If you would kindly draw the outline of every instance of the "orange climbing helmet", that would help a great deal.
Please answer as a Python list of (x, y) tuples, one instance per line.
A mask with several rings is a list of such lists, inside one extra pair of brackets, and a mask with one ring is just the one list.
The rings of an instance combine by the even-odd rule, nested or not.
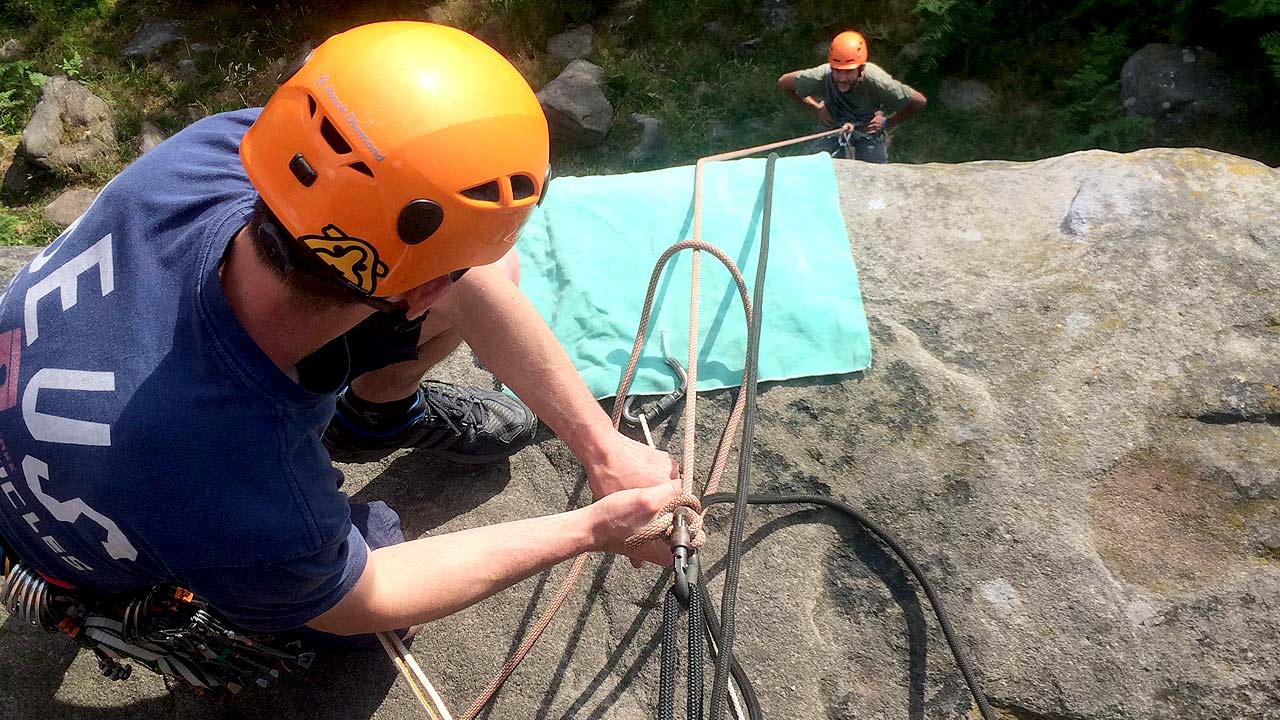
[(512, 247), (517, 232), (538, 201), (547, 178), (549, 149), (547, 120), (530, 86), (504, 57), (473, 36), (454, 28), (421, 22), (399, 21), (368, 24), (339, 34), (322, 43), (276, 91), (240, 143), (240, 158), (250, 181), (286, 231), (352, 289), (365, 296), (389, 297), (445, 274), (496, 261)]
[(840, 33), (832, 40), (828, 54), (828, 62), (830, 67), (834, 69), (849, 70), (854, 69), (866, 63), (868, 58), (867, 44), (863, 36), (857, 31), (848, 30)]

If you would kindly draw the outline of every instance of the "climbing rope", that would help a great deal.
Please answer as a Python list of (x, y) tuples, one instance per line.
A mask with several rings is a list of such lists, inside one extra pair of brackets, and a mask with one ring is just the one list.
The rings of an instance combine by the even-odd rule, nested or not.
[[(694, 292), (691, 328), (689, 389), (693, 392), (696, 381), (696, 295), (698, 250), (705, 250), (720, 259), (733, 276), (748, 317), (750, 313), (750, 304), (741, 275), (730, 258), (714, 246), (701, 241), (701, 188), (703, 167), (710, 162), (746, 156), (769, 150), (822, 138), (849, 131), (851, 126), (779, 142), (720, 154), (699, 159), (695, 167), (694, 217), (693, 240), (677, 243), (666, 251), (655, 265), (641, 318), (640, 329), (614, 403), (612, 419), (615, 428), (619, 427), (626, 398), (625, 394), (634, 376), (656, 289), (657, 279), (666, 263), (677, 251), (694, 249)], [(574, 560), (560, 590), (508, 660), (462, 716), (460, 720), (474, 720), (524, 659), (559, 610), (586, 564), (588, 555), (581, 555)], [(705, 538), (701, 528), (701, 510), (697, 498), (692, 492), (692, 431), (688, 431), (681, 478), (685, 491), (670, 508), (641, 532), (658, 533), (654, 538), (669, 535), (675, 510), (681, 507), (691, 509), (691, 526), (695, 522), (694, 541), (700, 545)], [(707, 492), (714, 492), (729, 452), (733, 433), (741, 415), (741, 396), (717, 452)], [(690, 411), (694, 398), (690, 397), (686, 399), (686, 423), (690, 423)]]
[(430, 720), (453, 720), (443, 700), (423, 671), (412, 654), (405, 646), (398, 635), (392, 632), (381, 632), (376, 635), (385, 652), (408, 683), (415, 697)]
[[(633, 548), (655, 539), (669, 537), (673, 529), (675, 514), (683, 507), (688, 520), (692, 547), (700, 547), (706, 539), (702, 524), (703, 511), (693, 488), (695, 447), (692, 429), (696, 418), (698, 287), (700, 271), (699, 251), (706, 251), (721, 261), (732, 277), (738, 290), (746, 318), (751, 318), (751, 302), (747, 295), (745, 283), (734, 262), (720, 249), (701, 240), (701, 195), (703, 171), (707, 163), (743, 157), (778, 148), (850, 132), (852, 127), (847, 125), (836, 129), (787, 140), (701, 158), (695, 165), (693, 236), (691, 240), (679, 242), (667, 249), (657, 262), (646, 295), (635, 343), (616, 396), (612, 414), (613, 426), (618, 429), (626, 402), (626, 393), (634, 377), (660, 275), (669, 259), (682, 250), (693, 250), (687, 395), (684, 416), (686, 431), (681, 477), (683, 492), (666, 507), (654, 521), (626, 541), (627, 547)], [(526, 634), (521, 643), (465, 712), (460, 716), (460, 720), (474, 720), (495, 696), (536, 643), (564, 603), (586, 564), (588, 556), (584, 554), (575, 558), (561, 587), (542, 615)], [(714, 494), (724, 469), (736, 430), (743, 413), (743, 397), (740, 393), (720, 441), (705, 492)], [(651, 446), (652, 438), (645, 421), (643, 428)], [(424, 704), (424, 711), (433, 712)], [(410, 679), (411, 686), (418, 681)]]

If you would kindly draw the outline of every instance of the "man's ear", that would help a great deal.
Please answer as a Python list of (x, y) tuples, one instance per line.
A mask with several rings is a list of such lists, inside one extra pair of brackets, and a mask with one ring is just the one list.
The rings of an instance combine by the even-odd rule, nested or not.
[(405, 316), (410, 319), (415, 319), (423, 315), (431, 306), (442, 298), (452, 288), (452, 283), (448, 276), (441, 276), (428, 281), (403, 293), (400, 297), (407, 307)]

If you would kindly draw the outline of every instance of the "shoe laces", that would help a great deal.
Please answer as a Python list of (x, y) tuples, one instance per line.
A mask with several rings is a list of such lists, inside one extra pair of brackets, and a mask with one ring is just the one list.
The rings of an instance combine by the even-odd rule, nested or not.
[(462, 396), (446, 392), (439, 386), (429, 386), (422, 389), (425, 411), (428, 416), (441, 420), (457, 433), (461, 435), (466, 421), (470, 420), (473, 426), (478, 426), (481, 419), (481, 407), (479, 403)]

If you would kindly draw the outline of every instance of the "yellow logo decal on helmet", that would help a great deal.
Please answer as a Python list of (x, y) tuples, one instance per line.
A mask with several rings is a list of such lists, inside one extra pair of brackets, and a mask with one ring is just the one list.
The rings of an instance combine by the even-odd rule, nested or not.
[(321, 235), (302, 236), (298, 239), (316, 254), (319, 259), (339, 271), (347, 281), (367, 294), (374, 294), (378, 279), (388, 276), (388, 266), (378, 258), (377, 251), (372, 244), (362, 239), (349, 236), (334, 224), (324, 226)]

